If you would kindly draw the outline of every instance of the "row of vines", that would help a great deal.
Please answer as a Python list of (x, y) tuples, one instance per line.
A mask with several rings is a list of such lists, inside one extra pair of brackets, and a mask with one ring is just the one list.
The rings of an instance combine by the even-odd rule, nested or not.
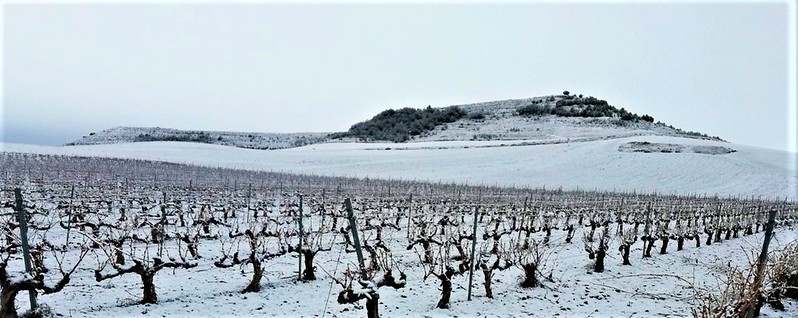
[[(217, 271), (246, 270), (249, 280), (241, 286), (241, 293), (261, 293), (262, 280), (274, 259), (302, 256), (302, 272), (290, 279), (309, 280), (325, 279), (340, 286), (334, 296), (341, 305), (366, 301), (367, 316), (379, 317), (379, 288), (401, 289), (413, 283), (408, 277), (435, 281), (441, 292), (434, 306), (449, 309), (457, 278), (473, 270), (480, 287), (479, 297), (494, 298), (492, 279), (497, 271), (516, 270), (520, 276), (518, 288), (538, 288), (557, 281), (551, 270), (559, 265), (551, 257), (561, 246), (577, 245), (584, 249), (584, 262), (597, 274), (611, 267), (635, 266), (632, 246), (642, 244), (642, 259), (692, 248), (703, 248), (763, 232), (769, 211), (776, 211), (776, 227), (794, 227), (798, 219), (798, 204), (784, 199), (669, 195), (464, 186), (451, 184), (340, 178), (200, 167), (145, 161), (32, 155), (3, 153), (0, 158), (4, 191), (0, 197), (0, 288), (0, 317), (17, 317), (16, 297), (21, 291), (34, 290), (48, 295), (67, 289), (75, 272), (90, 272), (98, 283), (125, 275), (138, 276), (141, 286), (140, 303), (158, 304), (157, 273), (167, 269), (188, 275), (199, 266), (211, 266)], [(798, 298), (798, 247), (790, 246), (771, 263), (766, 299), (745, 303), (738, 297), (721, 304), (708, 302), (694, 312), (698, 316), (741, 310), (768, 302), (778, 306), (783, 297)], [(319, 253), (341, 253), (338, 258), (352, 259), (358, 245), (343, 202), (351, 198), (365, 265), (331, 273), (313, 263)], [(22, 188), (33, 266), (32, 273), (26, 274), (22, 265), (21, 241), (12, 188)], [(609, 253), (618, 253), (623, 261), (616, 264), (605, 261)]]

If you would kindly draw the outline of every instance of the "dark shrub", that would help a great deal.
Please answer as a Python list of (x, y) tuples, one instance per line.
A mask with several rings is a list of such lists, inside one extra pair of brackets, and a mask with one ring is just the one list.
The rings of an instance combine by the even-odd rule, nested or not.
[(408, 140), (413, 136), (418, 136), (426, 132), (433, 130), (435, 127), (456, 121), (466, 116), (466, 112), (456, 106), (439, 109), (428, 106), (426, 109), (403, 108), (397, 110), (389, 109), (380, 113), (368, 121), (361, 122), (352, 126), (347, 132), (332, 134), (330, 138), (354, 137), (364, 141), (379, 140), (383, 140), (397, 142), (404, 142)]
[(485, 114), (480, 112), (476, 113), (473, 113), (468, 116), (469, 119), (474, 120), (484, 120), (485, 118)]

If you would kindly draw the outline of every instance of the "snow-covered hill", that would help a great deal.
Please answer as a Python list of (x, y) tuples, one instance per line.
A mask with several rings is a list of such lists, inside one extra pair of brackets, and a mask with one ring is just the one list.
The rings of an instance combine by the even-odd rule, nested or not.
[[(559, 102), (573, 101), (576, 96), (553, 95), (533, 98), (495, 101), (462, 105), (453, 105), (465, 111), (469, 115), (454, 122), (440, 125), (417, 136), (411, 136), (410, 141), (423, 141), (534, 140), (539, 143), (565, 142), (575, 140), (593, 140), (646, 135), (675, 136), (703, 139), (712, 139), (699, 133), (687, 132), (660, 122), (649, 122), (642, 120), (623, 120), (615, 114), (611, 117), (562, 117), (553, 115), (533, 116), (519, 116), (516, 111), (521, 107), (535, 104), (554, 109)], [(285, 149), (327, 142), (355, 142), (354, 138), (330, 139), (330, 133), (271, 133), (182, 130), (154, 127), (117, 127), (97, 132), (93, 132), (67, 145), (87, 145), (157, 141), (186, 141), (254, 149)], [(561, 106), (566, 110), (578, 109), (583, 106)]]
[(327, 140), (328, 133), (268, 133), (246, 132), (198, 131), (183, 130), (154, 127), (116, 127), (97, 132), (93, 132), (82, 138), (66, 145), (87, 145), (158, 141), (187, 141), (255, 149), (281, 149), (297, 147), (320, 142)]
[[(796, 198), (796, 154), (714, 141), (665, 136), (637, 136), (633, 137), (549, 143), (538, 140), (498, 141), (446, 141), (415, 143), (324, 143), (295, 148), (270, 151), (234, 148), (216, 145), (174, 142), (158, 142), (62, 147), (51, 147), (9, 144), (3, 145), (2, 151), (15, 152), (146, 159), (211, 166), (329, 175), (395, 179), (407, 179), (463, 183), (574, 189), (590, 189), (688, 194), (759, 196), (770, 198)], [(667, 144), (666, 150), (676, 145), (685, 150), (680, 152), (628, 151), (643, 143)]]

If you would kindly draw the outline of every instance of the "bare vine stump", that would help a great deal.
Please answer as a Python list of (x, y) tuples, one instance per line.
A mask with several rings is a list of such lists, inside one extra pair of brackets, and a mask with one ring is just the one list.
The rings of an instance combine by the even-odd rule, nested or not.
[(143, 298), (141, 302), (143, 304), (153, 304), (157, 303), (157, 296), (155, 287), (154, 282), (154, 273), (151, 274), (141, 273), (140, 274), (143, 286)]
[(254, 270), (253, 276), (250, 283), (241, 293), (257, 292), (261, 291), (260, 290), (260, 282), (263, 275), (263, 268), (259, 260), (255, 259), (256, 260), (252, 263)]
[(644, 244), (644, 248), (643, 250), (644, 252), (643, 257), (646, 258), (651, 257), (651, 249), (653, 248), (654, 244), (654, 240), (648, 237), (643, 237), (642, 240)]
[(488, 269), (483, 269), (483, 272), (485, 281), (484, 286), (485, 284), (486, 297), (491, 298), (493, 298), (492, 290), (491, 286), (492, 276), (492, 271)]
[(303, 271), (303, 280), (316, 280), (315, 272), (314, 270), (313, 261), (315, 254), (314, 252), (307, 250), (303, 251), (302, 252), (305, 269)]
[(539, 282), (536, 275), (537, 273), (537, 264), (524, 264), (522, 267), (524, 271), (524, 279), (521, 284), (521, 287), (526, 288), (531, 288), (539, 286)]
[(160, 228), (155, 228), (151, 229), (151, 239), (153, 244), (160, 244), (161, 242), (161, 233)]
[(367, 314), (367, 318), (379, 318), (379, 313), (378, 309), (379, 301), (379, 294), (377, 293), (371, 292), (373, 293), (369, 293), (370, 298), (367, 298), (366, 304)]
[(121, 246), (117, 246), (117, 248), (115, 252), (115, 260), (116, 264), (123, 265), (125, 264), (125, 257), (123, 252)]
[(188, 243), (187, 248), (191, 256), (195, 259), (201, 258), (201, 257), (198, 253), (197, 244), (194, 242), (190, 242), (192, 243)]
[(789, 288), (785, 291), (784, 295), (785, 297), (798, 300), (798, 274), (792, 274), (788, 276), (787, 280), (786, 285)]
[(571, 243), (574, 233), (574, 226), (572, 225), (568, 225), (568, 231), (565, 242), (567, 243)]
[(669, 238), (667, 237), (661, 237), (662, 245), (660, 249), (660, 254), (666, 254), (667, 252), (667, 248), (669, 240)]
[(599, 273), (603, 272), (604, 270), (604, 260), (606, 255), (606, 251), (602, 249), (599, 249), (596, 253), (594, 268), (594, 272)]
[(15, 300), (17, 293), (18, 295), (19, 290), (14, 289), (4, 288), (0, 294), (0, 317), (4, 317), (17, 318), (18, 316), (16, 309)]
[(631, 265), (631, 263), (629, 259), (630, 249), (630, 245), (626, 244), (619, 246), (620, 253), (621, 251), (623, 261), (622, 265)]
[(442, 289), (442, 293), (441, 298), (437, 304), (436, 308), (448, 309), (451, 296), (452, 288), (452, 284), (450, 276), (445, 273), (440, 275), (436, 275), (440, 281)]

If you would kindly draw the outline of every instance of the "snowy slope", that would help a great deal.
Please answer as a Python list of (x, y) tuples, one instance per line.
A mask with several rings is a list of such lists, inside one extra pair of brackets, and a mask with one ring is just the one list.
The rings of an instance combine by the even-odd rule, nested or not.
[[(442, 125), (413, 139), (415, 141), (466, 140), (518, 140), (527, 139), (544, 140), (593, 139), (626, 137), (644, 135), (675, 136), (704, 139), (711, 139), (696, 133), (689, 133), (663, 123), (651, 123), (644, 121), (627, 121), (614, 117), (597, 117), (593, 118), (573, 117), (563, 117), (551, 115), (526, 117), (516, 115), (517, 108), (537, 102), (548, 107), (555, 107), (557, 101), (561, 100), (563, 96), (546, 96), (533, 98), (505, 100), (461, 105), (456, 105), (470, 115), (453, 123)], [(484, 119), (475, 120), (468, 117), (477, 114), (484, 114)]]
[(93, 132), (86, 136), (66, 145), (91, 145), (136, 142), (144, 138), (155, 140), (193, 139), (204, 138), (202, 142), (212, 144), (254, 149), (281, 149), (302, 146), (327, 140), (328, 133), (270, 133), (248, 132), (202, 131), (194, 131), (155, 127), (114, 127), (97, 133)]
[[(238, 168), (274, 170), (321, 174), (479, 183), (616, 190), (626, 190), (796, 198), (796, 177), (795, 154), (719, 142), (663, 136), (640, 136), (623, 138), (597, 139), (593, 136), (590, 140), (569, 142), (541, 140), (495, 141), (443, 141), (416, 143), (325, 143), (290, 149), (268, 151), (183, 142), (155, 142), (63, 147), (0, 144), (1, 151), (146, 159)], [(408, 270), (408, 286), (400, 290), (382, 289), (380, 309), (384, 317), (478, 317), (636, 317), (689, 316), (696, 293), (713, 289), (722, 282), (725, 265), (742, 266), (762, 242), (762, 233), (699, 248), (690, 244), (683, 250), (642, 260), (640, 243), (632, 246), (633, 266), (621, 266), (618, 252), (607, 255), (608, 270), (602, 274), (591, 274), (587, 268), (588, 262), (581, 244), (564, 244), (564, 231), (556, 231), (551, 242), (556, 255), (551, 266), (556, 283), (547, 283), (545, 288), (526, 290), (517, 287), (521, 269), (514, 268), (494, 273), (494, 299), (485, 298), (479, 273), (474, 277), (474, 301), (466, 301), (467, 276), (455, 276), (451, 310), (434, 308), (440, 293), (435, 279), (424, 280), (419, 269)], [(248, 268), (216, 269), (212, 263), (219, 250), (217, 242), (200, 244), (201, 264), (189, 272), (164, 270), (155, 277), (160, 300), (158, 305), (134, 305), (140, 294), (140, 280), (134, 276), (124, 276), (100, 283), (96, 282), (93, 273), (94, 260), (90, 260), (74, 274), (72, 283), (61, 293), (40, 296), (40, 302), (49, 303), (63, 316), (89, 317), (164, 316), (168, 317), (289, 316), (362, 317), (365, 313), (362, 303), (357, 306), (336, 304), (335, 295), (340, 289), (327, 277), (308, 283), (294, 283), (297, 258), (292, 255), (267, 261), (262, 293), (239, 294), (251, 273)], [(355, 255), (344, 253), (337, 244), (334, 251), (317, 254), (315, 261), (320, 270), (338, 273), (354, 262)], [(410, 266), (418, 261), (416, 253), (405, 250), (399, 230), (389, 241), (399, 264)], [(628, 152), (631, 142), (680, 145), (682, 153)], [(775, 250), (798, 237), (796, 227), (779, 228), (771, 245)], [(763, 317), (795, 317), (798, 303), (790, 300), (784, 313), (765, 307)], [(715, 155), (688, 151), (696, 146), (731, 147), (735, 152)], [(19, 308), (28, 308), (27, 298), (24, 294), (17, 297)]]
[[(534, 144), (542, 141), (467, 141), (408, 143), (325, 143), (296, 148), (268, 151), (235, 148), (215, 145), (175, 142), (156, 142), (64, 147), (51, 147), (11, 144), (3, 145), (2, 151), (144, 159), (211, 166), (343, 176), (422, 180), (478, 184), (576, 189), (594, 189), (689, 194), (760, 196), (772, 198), (796, 198), (796, 154), (714, 141), (662, 136), (637, 136), (589, 141), (519, 146), (507, 146), (521, 143)], [(737, 151), (729, 154), (621, 152), (621, 147), (632, 141), (686, 145), (700, 145), (726, 147)]]

